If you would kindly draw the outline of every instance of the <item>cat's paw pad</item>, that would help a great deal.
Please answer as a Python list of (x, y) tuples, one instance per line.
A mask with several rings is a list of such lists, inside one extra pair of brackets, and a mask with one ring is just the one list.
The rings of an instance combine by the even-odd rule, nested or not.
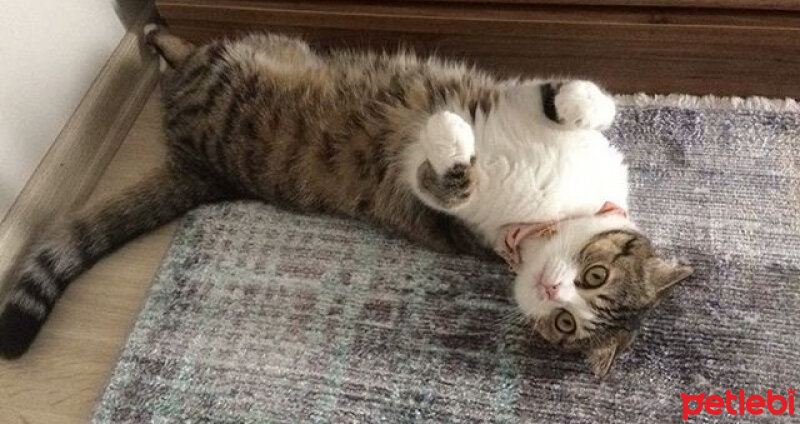
[(590, 129), (604, 129), (609, 127), (613, 122), (616, 111), (615, 101), (595, 84), (587, 81), (578, 81), (565, 82), (559, 89), (554, 100), (557, 115), (561, 123), (571, 128)]
[(474, 142), (474, 135), (471, 127), (465, 120), (455, 113), (444, 111), (431, 116), (428, 121), (422, 133), (422, 144), (427, 158), (438, 175), (444, 175), (461, 165), (466, 168), (474, 158), (475, 151)]
[(462, 199), (468, 197), (472, 190), (471, 189), (474, 182), (472, 170), (472, 166), (474, 163), (474, 156), (469, 163), (459, 163), (452, 166), (442, 174), (441, 181), (443, 187), (447, 188), (450, 192), (454, 193), (456, 198)]
[(464, 203), (471, 195), (474, 191), (475, 181), (472, 163), (464, 164), (456, 164), (452, 166), (443, 173), (438, 173), (434, 169), (430, 161), (426, 161), (419, 169), (419, 180), (421, 188), (434, 198), (439, 206), (449, 209), (456, 207)]

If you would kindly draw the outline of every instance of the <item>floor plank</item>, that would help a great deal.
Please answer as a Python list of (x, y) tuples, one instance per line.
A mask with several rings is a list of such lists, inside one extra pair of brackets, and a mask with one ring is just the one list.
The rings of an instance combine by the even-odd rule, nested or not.
[[(116, 360), (146, 296), (154, 275), (175, 230), (174, 222), (127, 245), (99, 263), (73, 283), (64, 295), (29, 353), (17, 361), (0, 362), (0, 417), (0, 423), (83, 423), (88, 420), (115, 364)], [(157, 90), (151, 97), (94, 191), (89, 202), (96, 202), (136, 182), (148, 171), (162, 163), (164, 154), (160, 96)]]

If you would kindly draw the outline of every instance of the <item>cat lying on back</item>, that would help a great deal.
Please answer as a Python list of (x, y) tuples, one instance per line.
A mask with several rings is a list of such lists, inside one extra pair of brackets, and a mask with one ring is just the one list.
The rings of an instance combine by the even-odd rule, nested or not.
[(402, 54), (397, 55), (344, 52), (316, 53), (300, 40), (273, 35), (252, 35), (236, 41), (216, 41), (198, 48), (153, 26), (146, 37), (169, 65), (161, 80), (169, 154), (166, 166), (100, 207), (81, 211), (46, 233), (34, 246), (17, 274), (0, 319), (0, 355), (11, 359), (26, 352), (63, 290), (80, 273), (122, 243), (166, 223), (202, 203), (241, 198), (261, 199), (307, 210), (341, 213), (367, 220), (437, 250), (478, 254), (499, 253), (516, 271), (515, 296), (521, 310), (541, 337), (562, 347), (585, 351), (595, 374), (605, 375), (614, 359), (631, 343), (640, 317), (671, 286), (692, 274), (692, 268), (659, 257), (627, 215), (627, 170), (622, 156), (599, 131), (611, 124), (616, 110), (612, 99), (587, 81), (500, 80), (460, 64)]

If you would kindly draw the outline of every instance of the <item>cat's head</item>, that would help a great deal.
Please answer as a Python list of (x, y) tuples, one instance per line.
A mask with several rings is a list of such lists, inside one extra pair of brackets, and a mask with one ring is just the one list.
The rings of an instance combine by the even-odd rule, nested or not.
[(693, 272), (692, 268), (676, 261), (659, 257), (648, 239), (643, 235), (625, 218), (613, 216), (592, 216), (566, 222), (555, 232), (545, 237), (532, 238), (521, 245), (521, 260), (515, 285), (515, 297), (524, 315), (531, 320), (536, 333), (549, 342), (565, 349), (584, 351), (594, 373), (599, 377), (606, 375), (613, 362), (633, 341), (643, 313), (657, 302), (667, 289), (690, 276)]

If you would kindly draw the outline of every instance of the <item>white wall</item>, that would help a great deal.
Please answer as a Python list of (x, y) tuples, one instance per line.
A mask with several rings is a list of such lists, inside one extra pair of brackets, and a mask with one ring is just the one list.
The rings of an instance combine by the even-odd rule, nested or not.
[(137, 9), (142, 2), (138, 0), (0, 0), (0, 217), (4, 216), (46, 152), (125, 33), (125, 26), (131, 22), (131, 9)]

